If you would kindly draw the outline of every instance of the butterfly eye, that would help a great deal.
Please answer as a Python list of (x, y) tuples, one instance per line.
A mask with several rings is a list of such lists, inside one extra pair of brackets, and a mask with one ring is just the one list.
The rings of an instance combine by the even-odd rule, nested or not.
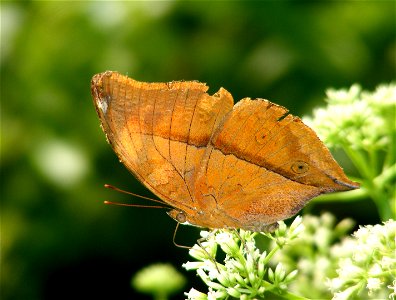
[(179, 212), (176, 216), (176, 221), (180, 223), (185, 223), (186, 221), (186, 216), (184, 212)]
[(291, 168), (294, 173), (301, 174), (308, 172), (309, 168), (309, 166), (306, 162), (302, 161), (296, 161), (291, 167)]

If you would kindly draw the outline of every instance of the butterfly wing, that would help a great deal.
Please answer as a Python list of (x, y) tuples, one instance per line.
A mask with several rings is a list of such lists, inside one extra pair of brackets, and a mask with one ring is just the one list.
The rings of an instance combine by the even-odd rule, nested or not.
[(94, 76), (91, 83), (91, 89), (96, 109), (100, 119), (102, 128), (109, 142), (120, 159), (136, 178), (161, 199), (169, 204), (187, 212), (194, 207), (193, 198), (193, 177), (204, 153), (213, 131), (218, 125), (225, 114), (232, 109), (233, 103), (232, 96), (222, 88), (214, 96), (209, 96), (206, 92), (208, 88), (205, 84), (194, 82), (151, 83), (139, 82), (115, 72), (108, 71)]
[(223, 122), (215, 132), (210, 142), (196, 182), (195, 195), (204, 211), (212, 211), (211, 216), (197, 215), (195, 222), (211, 227), (233, 227), (257, 230), (261, 230), (264, 226), (289, 217), (298, 212), (308, 200), (320, 194), (357, 188), (359, 185), (349, 180), (315, 133), (298, 118), (290, 115), (286, 109), (266, 100), (255, 100), (245, 99), (237, 103), (232, 111), (225, 117)]

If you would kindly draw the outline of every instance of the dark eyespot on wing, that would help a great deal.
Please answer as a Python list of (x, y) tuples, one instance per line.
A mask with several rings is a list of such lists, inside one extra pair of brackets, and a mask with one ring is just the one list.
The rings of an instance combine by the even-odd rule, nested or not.
[(303, 161), (297, 161), (292, 164), (291, 169), (294, 173), (301, 174), (305, 173), (309, 171), (309, 164)]

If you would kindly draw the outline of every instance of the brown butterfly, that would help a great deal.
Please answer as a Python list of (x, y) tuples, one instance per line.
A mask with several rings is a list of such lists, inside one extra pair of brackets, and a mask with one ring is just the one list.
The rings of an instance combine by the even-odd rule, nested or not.
[(232, 95), (222, 88), (212, 96), (205, 92), (209, 89), (205, 84), (193, 81), (161, 83), (139, 82), (115, 72), (108, 71), (92, 77), (91, 87), (94, 103), (106, 136), (120, 160), (134, 176), (163, 201), (175, 208), (167, 213), (178, 222), (209, 228), (239, 228), (255, 231), (265, 231), (276, 222), (293, 216), (312, 198), (321, 194), (354, 189), (359, 187), (358, 183), (350, 181), (316, 134), (298, 118), (288, 113), (287, 109), (263, 99), (244, 98), (234, 106)]

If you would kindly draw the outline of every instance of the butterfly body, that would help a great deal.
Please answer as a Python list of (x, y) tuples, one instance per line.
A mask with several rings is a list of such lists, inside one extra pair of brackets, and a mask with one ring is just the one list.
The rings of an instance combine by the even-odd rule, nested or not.
[(212, 96), (206, 93), (208, 86), (194, 81), (163, 83), (151, 83), (139, 82), (115, 72), (106, 71), (93, 77), (91, 87), (94, 103), (107, 139), (121, 160), (134, 176), (162, 200), (175, 208), (168, 214), (181, 223), (187, 222), (193, 225), (210, 228), (239, 228), (260, 231), (279, 220), (285, 219), (295, 214), (312, 198), (321, 194), (358, 188), (358, 184), (349, 180), (315, 133), (298, 118), (289, 114), (285, 108), (263, 99), (252, 100), (248, 98), (239, 101), (235, 106), (231, 94), (222, 88)]

